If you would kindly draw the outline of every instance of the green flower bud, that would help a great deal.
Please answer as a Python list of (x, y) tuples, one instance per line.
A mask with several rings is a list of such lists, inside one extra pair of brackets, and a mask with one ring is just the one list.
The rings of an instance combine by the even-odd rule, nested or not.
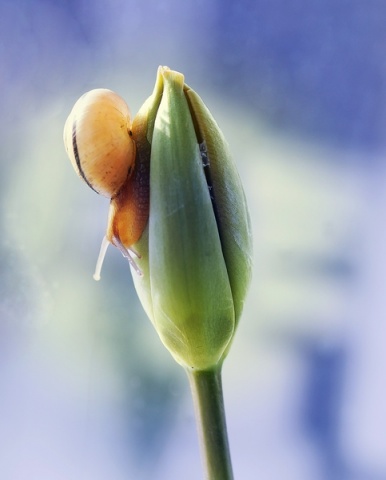
[(184, 75), (160, 66), (153, 95), (147, 100), (134, 120), (132, 128), (133, 138), (136, 143), (138, 168), (146, 169), (150, 160), (150, 209), (148, 225), (134, 249), (141, 257), (135, 260), (143, 275), (133, 275), (137, 292), (145, 309), (160, 337), (178, 363), (186, 367), (199, 370), (209, 369), (221, 363), (227, 354), (240, 316), (251, 275), (252, 258), (252, 238), (246, 202), (240, 179), (224, 138), (215, 121), (199, 96), (184, 83)]

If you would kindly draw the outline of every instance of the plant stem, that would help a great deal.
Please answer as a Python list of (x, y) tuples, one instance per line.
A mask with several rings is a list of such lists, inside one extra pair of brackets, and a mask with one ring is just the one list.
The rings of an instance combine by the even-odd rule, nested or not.
[(204, 462), (205, 474), (205, 480), (233, 480), (233, 476), (226, 425), (221, 376), (221, 366), (213, 370), (203, 371), (187, 370), (194, 403), (196, 419), (199, 436), (202, 457)]

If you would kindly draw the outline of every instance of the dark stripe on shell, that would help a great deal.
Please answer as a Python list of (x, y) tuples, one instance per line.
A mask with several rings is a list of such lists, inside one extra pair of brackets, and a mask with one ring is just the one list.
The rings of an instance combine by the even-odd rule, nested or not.
[(97, 193), (99, 194), (99, 193), (92, 185), (88, 180), (81, 166), (81, 162), (78, 149), (76, 131), (76, 120), (74, 120), (72, 131), (72, 143), (75, 160), (77, 165), (78, 169), (80, 175), (89, 187)]

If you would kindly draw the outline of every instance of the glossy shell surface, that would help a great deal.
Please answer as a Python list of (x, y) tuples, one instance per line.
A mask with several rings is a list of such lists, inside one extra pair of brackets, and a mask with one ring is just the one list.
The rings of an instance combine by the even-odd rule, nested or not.
[(64, 130), (64, 141), (66, 149), (73, 166), (80, 177), (95, 191), (109, 198), (113, 197), (117, 194), (127, 178), (133, 172), (135, 161), (135, 144), (130, 134), (131, 122), (129, 107), (120, 96), (108, 89), (95, 89), (83, 95), (75, 104), (66, 122)]

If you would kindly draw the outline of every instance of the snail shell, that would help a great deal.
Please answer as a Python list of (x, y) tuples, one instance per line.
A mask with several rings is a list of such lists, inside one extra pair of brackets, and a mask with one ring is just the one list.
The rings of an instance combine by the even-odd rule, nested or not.
[(135, 144), (131, 137), (131, 121), (129, 108), (125, 102), (120, 96), (108, 89), (95, 89), (84, 94), (75, 104), (66, 122), (64, 129), (64, 141), (67, 152), (74, 168), (80, 177), (95, 191), (109, 198), (114, 197), (118, 192), (134, 169), (135, 159)]

